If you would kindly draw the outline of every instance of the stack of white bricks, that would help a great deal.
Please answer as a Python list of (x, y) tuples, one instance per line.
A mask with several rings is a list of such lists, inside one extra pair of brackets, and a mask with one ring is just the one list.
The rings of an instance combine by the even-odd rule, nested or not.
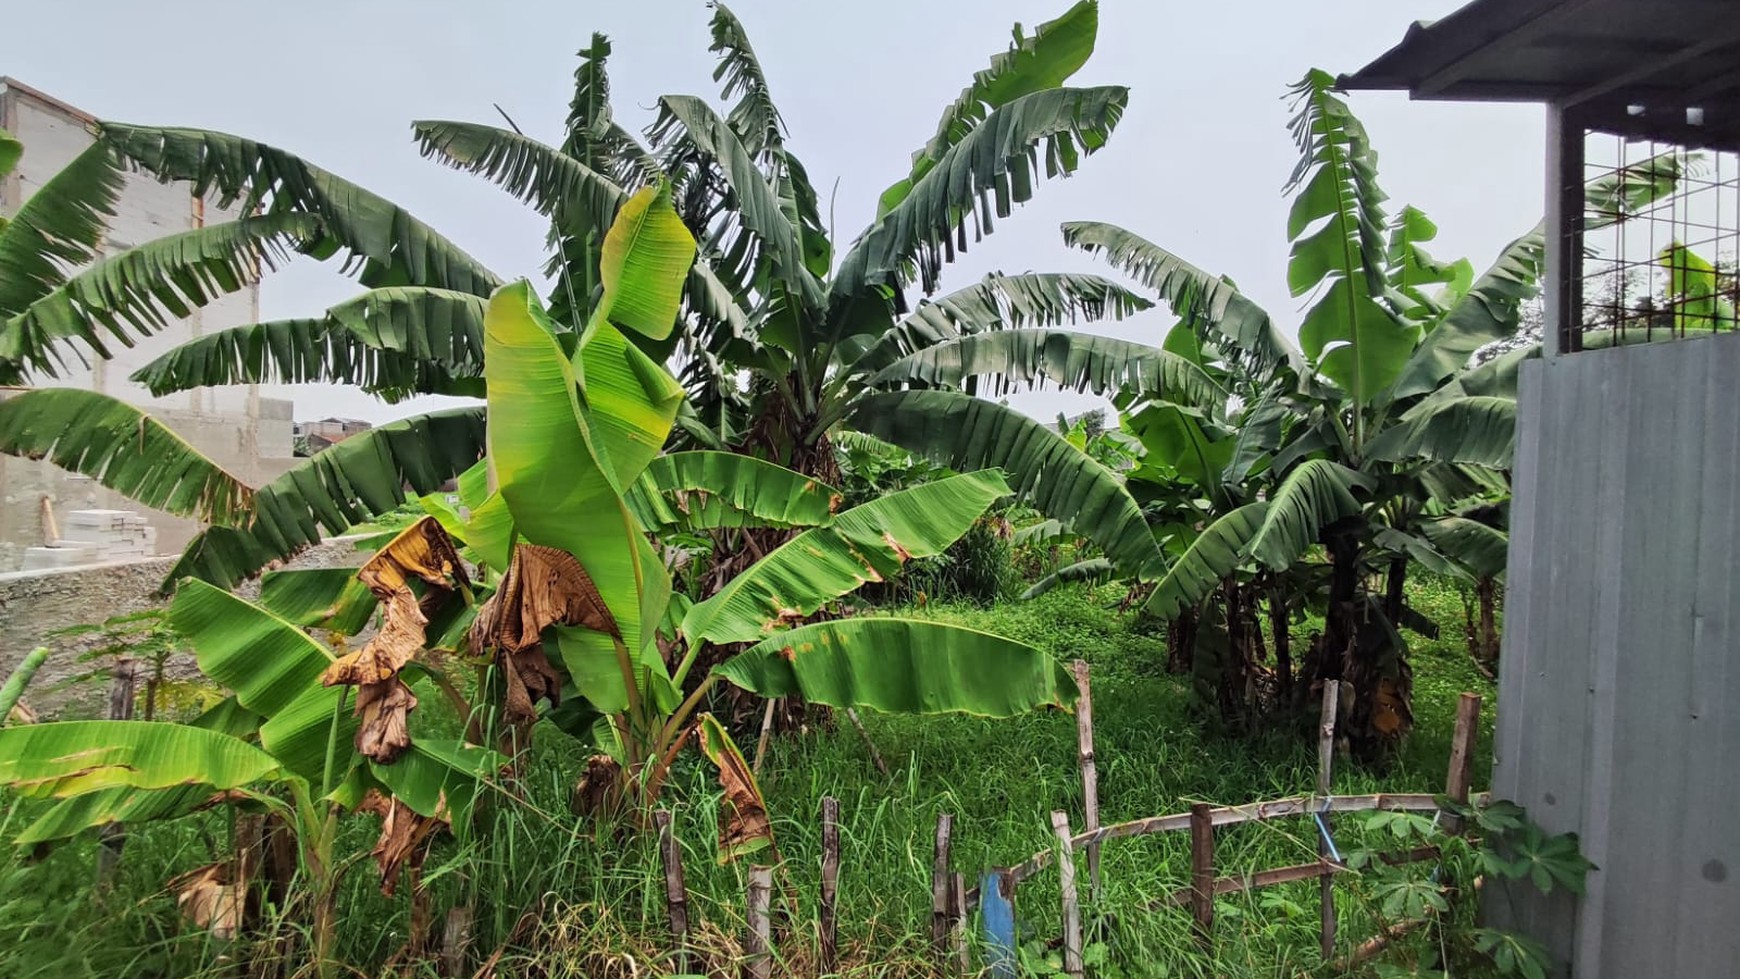
[(156, 529), (147, 524), (144, 517), (132, 511), (98, 509), (73, 511), (65, 517), (64, 536), (47, 547), (28, 547), (24, 556), (24, 570), (37, 570), (136, 560), (156, 556)]

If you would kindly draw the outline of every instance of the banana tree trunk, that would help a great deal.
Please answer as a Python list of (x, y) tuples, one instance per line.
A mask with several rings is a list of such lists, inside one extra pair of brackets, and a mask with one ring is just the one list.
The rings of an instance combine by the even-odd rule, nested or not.
[(1482, 577), (1477, 581), (1476, 590), (1479, 608), (1479, 659), (1491, 671), (1496, 668), (1500, 651), (1500, 638), (1496, 623), (1497, 585), (1493, 577)]
[(1284, 588), (1278, 585), (1270, 590), (1268, 605), (1270, 628), (1275, 655), (1275, 666), (1278, 701), (1283, 708), (1290, 708), (1293, 703), (1293, 669), (1291, 659), (1288, 601)]
[(1392, 623), (1400, 621), (1405, 603), (1405, 582), (1408, 565), (1407, 558), (1398, 556), (1391, 559), (1386, 579), (1385, 611)]
[(1166, 670), (1170, 673), (1183, 675), (1192, 672), (1195, 641), (1197, 610), (1193, 608), (1184, 611), (1167, 623), (1167, 645), (1168, 655)]
[(1368, 760), (1381, 760), (1411, 728), (1411, 671), (1406, 659), (1406, 652), (1389, 611), (1401, 607), (1407, 567), (1405, 559), (1388, 563), (1383, 601), (1375, 602), (1363, 594), (1362, 546), (1371, 528), (1363, 519), (1355, 518), (1327, 527), (1322, 538), (1331, 562), (1331, 578), (1325, 631), (1316, 654), (1316, 678), (1319, 682), (1344, 681), (1352, 685), (1353, 700), (1343, 711), (1344, 725), (1352, 749)]

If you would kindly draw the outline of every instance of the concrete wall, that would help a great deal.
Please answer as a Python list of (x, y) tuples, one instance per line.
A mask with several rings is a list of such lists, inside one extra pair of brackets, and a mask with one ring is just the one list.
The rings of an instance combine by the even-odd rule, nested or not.
[[(47, 644), (53, 652), (26, 695), (35, 711), (50, 714), (69, 708), (75, 709), (103, 696), (103, 690), (87, 685), (59, 692), (48, 690), (55, 682), (90, 670), (93, 664), (79, 662), (79, 655), (101, 644), (99, 636), (49, 638), (52, 632), (158, 607), (164, 602), (156, 593), (177, 559), (166, 558), (52, 571), (0, 573), (0, 678), (8, 674), (31, 648)], [(358, 566), (368, 555), (355, 549), (355, 536), (329, 539), (299, 555), (287, 565), (292, 569)], [(188, 676), (196, 672), (190, 657), (179, 657), (172, 664), (172, 675)], [(257, 598), (257, 582), (249, 583), (237, 591), (245, 597)]]
[(1733, 975), (1740, 952), (1740, 688), (1740, 397), (1740, 334), (1573, 354), (1525, 365), (1522, 379), (1494, 774), (1496, 794), (1522, 804), (1549, 832), (1578, 832), (1584, 853), (1598, 866), (1581, 901), (1519, 889), (1488, 900), (1488, 913), (1545, 941), (1579, 979)]
[[(258, 286), (252, 286), (219, 299), (131, 347), (110, 343), (111, 360), (88, 357), (88, 368), (69, 356), (70, 369), (59, 379), (38, 379), (43, 386), (75, 386), (99, 391), (144, 407), (246, 482), (257, 485), (293, 465), (290, 403), (260, 398), (256, 386), (235, 386), (180, 393), (156, 399), (128, 378), (131, 373), (179, 344), (207, 332), (258, 321)], [(17, 170), (0, 184), (0, 213), (9, 215), (92, 142), (88, 116), (15, 82), (0, 80), (0, 124), (23, 142), (26, 150)], [(41, 502), (47, 497), (59, 517), (72, 508), (142, 509), (88, 480), (45, 464), (0, 456), (0, 572), (18, 568), (24, 547), (45, 544)], [(130, 173), (103, 252), (110, 254), (207, 223), (234, 219), (239, 213), (191, 195), (186, 184), (165, 185), (146, 175)], [(198, 529), (194, 522), (143, 509), (157, 530), (162, 553), (177, 551)]]

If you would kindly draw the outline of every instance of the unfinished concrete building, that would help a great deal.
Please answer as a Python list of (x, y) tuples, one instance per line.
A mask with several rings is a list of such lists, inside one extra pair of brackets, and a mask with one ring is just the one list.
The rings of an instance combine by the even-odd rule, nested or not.
[[(259, 321), (259, 292), (257, 284), (221, 298), (131, 348), (115, 347), (113, 360), (92, 360), (87, 368), (42, 383), (92, 389), (143, 407), (245, 482), (257, 486), (293, 465), (291, 402), (262, 398), (256, 385), (199, 390), (156, 398), (128, 376), (163, 352), (206, 332)], [(139, 549), (134, 538), (144, 537), (157, 554), (178, 552), (199, 528), (197, 522), (141, 507), (85, 477), (66, 472), (47, 463), (0, 456), (0, 572), (19, 569), (28, 548), (47, 545), (90, 519), (69, 520), (72, 511), (137, 511), (153, 534), (139, 535), (136, 521), (108, 518), (103, 528), (125, 527), (128, 546), (103, 559), (126, 559)], [(13, 215), (31, 194), (93, 142), (92, 116), (15, 80), (0, 75), (0, 125), (23, 143), (26, 151), (16, 170), (0, 182), (0, 214)], [(103, 250), (106, 255), (167, 235), (238, 216), (192, 194), (187, 185), (165, 185), (144, 174), (130, 174)]]

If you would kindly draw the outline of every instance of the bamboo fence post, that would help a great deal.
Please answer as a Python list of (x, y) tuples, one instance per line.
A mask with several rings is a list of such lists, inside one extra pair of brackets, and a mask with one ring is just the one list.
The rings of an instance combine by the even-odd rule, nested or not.
[(443, 934), (442, 975), (451, 979), (462, 979), (470, 974), (466, 968), (469, 948), (471, 940), (473, 912), (471, 906), (463, 905), (449, 910), (446, 916)]
[(836, 908), (840, 854), (839, 831), (839, 801), (833, 797), (825, 797), (822, 801), (822, 859), (819, 916), (820, 974), (827, 975), (834, 973), (837, 962), (837, 915)]
[(951, 875), (949, 893), (949, 912), (951, 920), (950, 935), (950, 942), (957, 972), (963, 978), (972, 974), (966, 926), (967, 914), (965, 877), (958, 872)]
[[(1090, 674), (1089, 664), (1084, 660), (1078, 659), (1073, 662), (1073, 672), (1079, 691), (1076, 713), (1078, 733), (1078, 754), (1084, 798), (1086, 832), (1093, 832), (1100, 828), (1100, 819), (1097, 788), (1097, 766), (1094, 747)], [(1088, 869), (1090, 901), (1098, 902), (1100, 895), (1100, 843), (1089, 843), (1086, 856)]]
[(880, 773), (885, 777), (890, 776), (890, 771), (886, 763), (854, 708), (847, 707), (846, 712), (848, 718), (855, 727), (864, 742), (873, 762)]
[(1211, 806), (1206, 803), (1196, 803), (1191, 806), (1190, 817), (1191, 844), (1193, 929), (1199, 942), (1205, 951), (1212, 951), (1213, 939), (1215, 876), (1214, 859), (1214, 832)]
[(939, 963), (946, 956), (949, 912), (949, 861), (953, 816), (945, 812), (938, 815), (933, 857), (931, 937), (933, 950)]
[(772, 889), (772, 867), (750, 866), (747, 893), (747, 932), (744, 943), (745, 955), (742, 974), (745, 979), (767, 979), (771, 974), (771, 924), (770, 905)]
[[(1479, 736), (1479, 719), (1482, 700), (1478, 694), (1463, 692), (1458, 701), (1452, 746), (1446, 782), (1446, 796), (1453, 801), (1464, 804), (1468, 801), (1474, 756)], [(1443, 820), (1444, 830), (1454, 835), (1463, 831), (1462, 818), (1454, 814), (1446, 814)]]
[[(1324, 962), (1332, 961), (1337, 927), (1334, 894), (1333, 874), (1327, 863), (1330, 853), (1328, 834), (1331, 824), (1329, 815), (1325, 812), (1317, 816), (1321, 823), (1318, 841), (1319, 860), (1325, 864), (1323, 875), (1320, 880), (1320, 951)], [(1339, 680), (1326, 680), (1323, 685), (1322, 703), (1318, 741), (1319, 768), (1317, 784), (1317, 794), (1320, 800), (1329, 797), (1332, 783), (1332, 771), (1339, 691)]]
[(1015, 895), (1017, 880), (1012, 869), (998, 868), (987, 872), (981, 879), (979, 896), (981, 925), (984, 935), (987, 963), (991, 979), (1018, 979), (1019, 972), (1015, 936)]
[(680, 843), (675, 838), (670, 811), (661, 809), (654, 813), (665, 880), (667, 912), (670, 930), (677, 947), (674, 964), (679, 973), (688, 971), (690, 921), (688, 913), (686, 887), (681, 859)]
[[(109, 720), (131, 720), (134, 715), (138, 661), (130, 657), (119, 658), (113, 667), (107, 716)], [(105, 825), (101, 832), (96, 864), (98, 887), (106, 886), (111, 882), (117, 870), (125, 843), (125, 829), (123, 824), (116, 822)]]
[(763, 717), (754, 759), (751, 768), (752, 774), (759, 778), (763, 760), (769, 744), (772, 730), (777, 698), (766, 698)]
[(1053, 828), (1058, 840), (1058, 859), (1064, 928), (1064, 972), (1078, 978), (1083, 973), (1081, 921), (1072, 844), (1072, 834), (1067, 813), (1053, 810), (1051, 817)]

